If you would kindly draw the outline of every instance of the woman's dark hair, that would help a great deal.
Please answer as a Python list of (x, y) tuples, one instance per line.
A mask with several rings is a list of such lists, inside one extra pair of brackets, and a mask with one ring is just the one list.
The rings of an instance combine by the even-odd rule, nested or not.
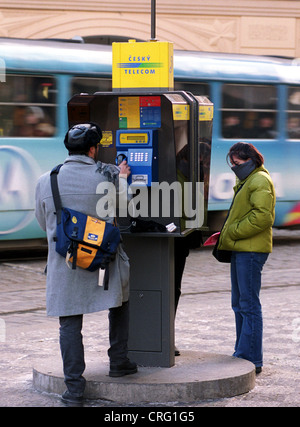
[(226, 157), (228, 163), (230, 159), (233, 163), (233, 156), (235, 156), (242, 160), (252, 159), (256, 166), (257, 167), (261, 166), (264, 162), (264, 158), (263, 156), (257, 149), (253, 144), (244, 142), (238, 142), (231, 147)]

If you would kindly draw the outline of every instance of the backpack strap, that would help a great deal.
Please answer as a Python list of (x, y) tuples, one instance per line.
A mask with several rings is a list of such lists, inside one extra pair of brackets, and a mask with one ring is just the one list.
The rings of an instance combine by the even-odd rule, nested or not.
[(57, 219), (57, 224), (61, 224), (61, 210), (62, 206), (59, 192), (57, 180), (57, 176), (62, 165), (63, 164), (60, 164), (55, 167), (52, 170), (50, 174), (51, 186), (53, 198), (56, 211)]

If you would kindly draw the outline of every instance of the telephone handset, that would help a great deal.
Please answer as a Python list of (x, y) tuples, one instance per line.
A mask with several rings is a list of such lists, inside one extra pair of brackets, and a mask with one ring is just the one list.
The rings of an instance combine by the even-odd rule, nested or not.
[(128, 159), (126, 155), (122, 153), (119, 153), (116, 158), (115, 161), (117, 166), (118, 166), (124, 161), (126, 161), (128, 164)]

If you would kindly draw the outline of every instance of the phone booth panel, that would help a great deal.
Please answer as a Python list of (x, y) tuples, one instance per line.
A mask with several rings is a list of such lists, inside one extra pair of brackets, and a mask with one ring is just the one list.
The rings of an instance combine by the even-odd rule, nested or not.
[[(206, 222), (210, 164), (213, 104), (206, 97), (195, 97), (191, 94), (183, 91), (171, 92), (125, 92), (120, 93), (108, 92), (74, 96), (68, 103), (69, 126), (80, 123), (95, 122), (101, 127), (104, 136), (100, 142), (99, 159), (105, 163), (120, 164), (123, 160), (127, 161), (131, 169), (131, 174), (128, 180), (128, 188), (132, 196), (127, 214), (117, 217), (131, 265), (130, 282), (130, 321), (129, 354), (136, 362), (146, 366), (172, 366), (174, 362), (174, 238), (187, 238), (192, 232), (206, 228)], [(137, 232), (133, 225), (138, 219), (144, 222), (141, 232)]]

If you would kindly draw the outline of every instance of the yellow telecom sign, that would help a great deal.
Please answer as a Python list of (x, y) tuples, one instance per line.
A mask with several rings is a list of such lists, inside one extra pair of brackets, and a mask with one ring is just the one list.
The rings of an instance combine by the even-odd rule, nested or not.
[(149, 41), (151, 42), (138, 42), (131, 40), (127, 43), (113, 43), (112, 47), (113, 57), (113, 73), (112, 86), (114, 91), (125, 90), (138, 90), (142, 89), (163, 90), (173, 90), (174, 85), (173, 64), (173, 43), (169, 42)]

